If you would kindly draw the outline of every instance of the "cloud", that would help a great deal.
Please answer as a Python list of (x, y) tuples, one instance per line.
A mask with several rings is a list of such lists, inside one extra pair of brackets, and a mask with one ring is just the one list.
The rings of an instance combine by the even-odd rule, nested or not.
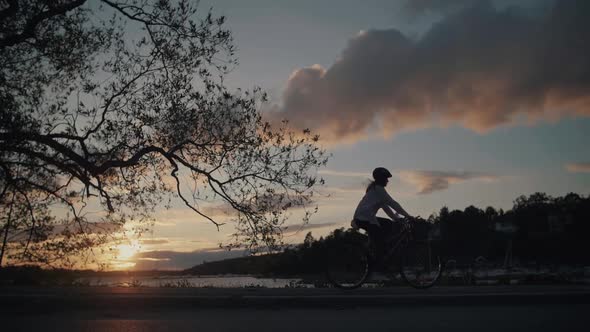
[(161, 221), (159, 220), (155, 222), (155, 225), (163, 227), (174, 227), (178, 225), (174, 222), (168, 221)]
[(222, 203), (214, 205), (210, 205), (204, 206), (199, 210), (203, 213), (208, 216), (213, 218), (218, 217), (227, 217), (236, 214), (237, 212), (229, 203), (225, 202)]
[[(392, 173), (402, 181), (411, 185), (417, 188), (419, 194), (428, 194), (433, 192), (447, 189), (452, 184), (470, 180), (476, 180), (491, 181), (496, 180), (498, 176), (483, 173), (462, 171), (458, 172), (446, 171), (429, 171), (407, 170), (392, 170)], [(358, 172), (325, 170), (318, 172), (324, 175), (329, 175), (356, 178), (362, 178), (366, 181), (356, 183), (352, 183), (347, 186), (333, 187), (326, 187), (328, 193), (364, 193), (365, 189), (372, 179), (371, 175), (367, 173)]]
[[(266, 211), (272, 208), (281, 208), (287, 210), (301, 209), (308, 207), (315, 202), (310, 198), (306, 196), (292, 197), (282, 194), (275, 193), (270, 195), (262, 196), (255, 202), (252, 203), (251, 207), (253, 210), (260, 209)], [(230, 203), (226, 201), (214, 205), (212, 204), (201, 207), (200, 211), (206, 215), (213, 218), (218, 217), (229, 217), (235, 215), (238, 211), (232, 207)]]
[(325, 188), (325, 193), (329, 196), (335, 194), (360, 193), (358, 192), (364, 193), (367, 187), (371, 182), (372, 181), (369, 179), (362, 183), (354, 183), (349, 185), (339, 186), (330, 186)]
[[(118, 223), (108, 222), (84, 222), (80, 224), (76, 223), (65, 224), (61, 223), (54, 224), (48, 234), (52, 238), (57, 238), (67, 235), (65, 234), (74, 235), (80, 235), (85, 234), (90, 236), (99, 234), (104, 235), (108, 235), (108, 234), (116, 236), (124, 231), (124, 225)], [(29, 235), (27, 231), (19, 231), (19, 232), (11, 234), (10, 238), (11, 242), (19, 242), (28, 238)]]
[(497, 179), (499, 177), (491, 175), (473, 172), (453, 172), (431, 171), (400, 171), (399, 175), (402, 181), (410, 183), (418, 188), (418, 194), (429, 194), (438, 191), (448, 189), (450, 185), (470, 180), (477, 180), (492, 181)]
[(565, 167), (568, 172), (575, 173), (589, 173), (590, 171), (590, 162), (586, 163), (571, 163), (566, 165)]
[(411, 40), (396, 29), (363, 31), (352, 39), (335, 63), (327, 69), (317, 65), (296, 70), (288, 79), (280, 105), (274, 105), (267, 115), (269, 120), (274, 121), (287, 118), (292, 126), (299, 129), (308, 128), (321, 135), (325, 141), (338, 144), (378, 136), (387, 137), (400, 132), (422, 128), (459, 125), (479, 133), (484, 133), (501, 126), (559, 119), (566, 116), (590, 116), (590, 2), (582, 0), (559, 1), (548, 14), (540, 18), (512, 8), (496, 9), (487, 2), (481, 2), (449, 15), (436, 24), (419, 40)]
[(166, 208), (158, 210), (154, 215), (155, 221), (155, 225), (162, 227), (175, 227), (181, 224), (186, 223), (192, 223), (195, 221), (196, 215), (194, 212), (184, 206), (181, 206), (173, 208), (166, 209)]
[(134, 268), (136, 270), (150, 270), (154, 269), (163, 270), (177, 270), (186, 269), (201, 264), (205, 261), (214, 261), (245, 256), (246, 252), (242, 250), (234, 250), (230, 251), (216, 248), (211, 248), (187, 252), (171, 251), (167, 250), (142, 252), (137, 254), (133, 257), (136, 264)]
[(141, 239), (140, 242), (143, 245), (154, 245), (167, 244), (171, 242), (167, 239)]

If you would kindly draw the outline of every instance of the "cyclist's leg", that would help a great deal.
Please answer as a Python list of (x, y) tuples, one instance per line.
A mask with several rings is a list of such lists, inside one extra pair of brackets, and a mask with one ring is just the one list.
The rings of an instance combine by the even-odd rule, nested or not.
[(379, 268), (383, 265), (383, 261), (385, 257), (387, 246), (387, 237), (389, 233), (389, 225), (385, 224), (379, 223), (379, 225), (368, 222), (363, 222), (361, 228), (365, 229), (369, 235), (373, 247), (375, 268)]
[(363, 229), (367, 232), (373, 246), (375, 250), (376, 257), (372, 257), (379, 259), (383, 254), (382, 250), (383, 246), (381, 243), (383, 242), (382, 237), (382, 231), (380, 226), (366, 221), (356, 219), (356, 223), (359, 228)]
[(378, 223), (379, 221), (381, 231), (381, 235), (383, 238), (385, 242), (389, 242), (393, 237), (394, 235), (398, 234), (401, 228), (400, 227), (399, 223), (386, 218), (377, 217)]

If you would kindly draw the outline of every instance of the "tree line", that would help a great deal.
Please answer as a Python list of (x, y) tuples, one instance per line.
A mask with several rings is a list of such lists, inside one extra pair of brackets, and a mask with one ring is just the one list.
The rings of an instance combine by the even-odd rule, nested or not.
[[(575, 265), (590, 263), (589, 247), (587, 237), (590, 230), (590, 196), (586, 197), (573, 193), (560, 197), (552, 197), (544, 193), (535, 193), (528, 196), (520, 196), (515, 200), (512, 208), (507, 211), (490, 207), (483, 209), (471, 206), (461, 210), (451, 210), (445, 207), (425, 220), (417, 221), (415, 228), (418, 236), (424, 236), (429, 238), (434, 249), (440, 251), (445, 260), (454, 259), (460, 264), (470, 264), (479, 256), (484, 257), (490, 265), (503, 266), (506, 252), (511, 247), (515, 264), (526, 265), (566, 264)], [(250, 256), (213, 262), (207, 262), (184, 271), (194, 274), (247, 274), (292, 276), (310, 273), (321, 273), (325, 264), (326, 251), (344, 245), (351, 236), (355, 236), (356, 230), (340, 228), (333, 231), (328, 235), (315, 240), (311, 232), (307, 233), (304, 242), (296, 246), (285, 248), (282, 252), (265, 255)]]

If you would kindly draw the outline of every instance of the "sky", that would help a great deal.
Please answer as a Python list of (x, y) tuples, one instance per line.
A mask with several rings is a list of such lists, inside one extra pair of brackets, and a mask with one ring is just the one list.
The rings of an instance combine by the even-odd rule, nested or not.
[[(470, 205), (510, 209), (516, 197), (542, 191), (557, 197), (572, 192), (590, 195), (590, 53), (590, 4), (584, 1), (560, 1), (398, 0), (314, 0), (213, 0), (199, 3), (203, 11), (212, 6), (213, 13), (227, 16), (227, 26), (232, 30), (240, 63), (224, 81), (232, 88), (261, 87), (270, 94), (270, 102), (263, 110), (269, 119), (288, 118), (295, 128), (310, 128), (321, 135), (323, 145), (332, 155), (326, 168), (319, 171), (326, 183), (316, 201), (319, 211), (306, 226), (301, 226), (302, 211), (293, 210), (283, 239), (288, 243), (300, 243), (309, 230), (317, 238), (339, 227), (347, 227), (375, 167), (387, 167), (395, 175), (386, 189), (411, 214), (426, 217), (446, 206), (452, 209), (463, 209)], [(121, 254), (114, 267), (142, 269), (172, 269), (187, 268), (202, 262), (243, 255), (241, 251), (226, 252), (218, 248), (233, 231), (231, 223), (218, 229), (178, 204), (169, 209), (157, 211), (155, 228), (141, 238), (119, 246)]]

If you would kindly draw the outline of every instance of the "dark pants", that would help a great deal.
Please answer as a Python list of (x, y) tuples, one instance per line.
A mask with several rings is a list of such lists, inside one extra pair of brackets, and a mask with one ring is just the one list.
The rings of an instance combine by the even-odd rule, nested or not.
[(371, 240), (375, 247), (378, 258), (382, 258), (385, 254), (387, 249), (388, 240), (392, 238), (393, 235), (399, 232), (400, 228), (398, 223), (386, 218), (377, 217), (378, 225), (365, 221), (360, 220), (356, 220), (358, 227), (364, 229), (368, 233)]

